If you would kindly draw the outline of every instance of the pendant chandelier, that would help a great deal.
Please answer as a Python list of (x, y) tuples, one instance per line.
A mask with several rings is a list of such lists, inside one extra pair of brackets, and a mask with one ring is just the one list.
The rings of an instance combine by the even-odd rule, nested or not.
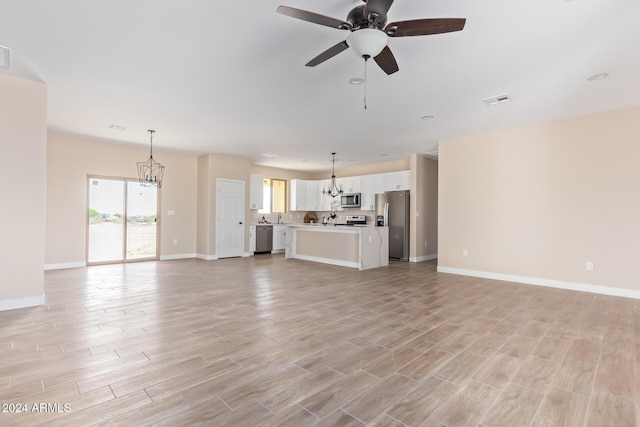
[(328, 187), (323, 189), (323, 194), (327, 194), (334, 198), (339, 195), (343, 193), (341, 186), (338, 186), (336, 182), (335, 169), (335, 157), (336, 153), (334, 151), (332, 154), (332, 172), (331, 181)]
[(143, 162), (137, 162), (138, 174), (140, 184), (144, 186), (154, 186), (161, 187), (165, 167), (153, 159), (153, 135), (156, 130), (147, 130), (150, 134), (150, 154), (149, 159)]

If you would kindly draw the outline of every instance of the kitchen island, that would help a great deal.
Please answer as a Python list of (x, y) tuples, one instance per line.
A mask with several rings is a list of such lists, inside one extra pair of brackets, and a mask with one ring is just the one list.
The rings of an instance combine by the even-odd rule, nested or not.
[(354, 268), (365, 270), (388, 265), (389, 232), (388, 227), (362, 226), (351, 226), (327, 224), (289, 224), (286, 231), (285, 258), (292, 258)]

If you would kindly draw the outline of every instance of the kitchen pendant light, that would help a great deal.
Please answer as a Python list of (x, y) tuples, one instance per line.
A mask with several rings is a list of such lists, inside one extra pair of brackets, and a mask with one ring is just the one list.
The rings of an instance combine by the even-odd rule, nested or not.
[(143, 162), (137, 162), (139, 181), (142, 186), (157, 186), (159, 189), (162, 185), (162, 181), (165, 167), (153, 159), (153, 135), (156, 130), (147, 130), (150, 134), (150, 154), (149, 159)]
[(332, 154), (332, 172), (331, 181), (328, 187), (323, 189), (323, 194), (327, 194), (334, 198), (339, 195), (343, 193), (341, 186), (338, 186), (336, 182), (335, 169), (335, 157), (336, 153), (334, 151)]

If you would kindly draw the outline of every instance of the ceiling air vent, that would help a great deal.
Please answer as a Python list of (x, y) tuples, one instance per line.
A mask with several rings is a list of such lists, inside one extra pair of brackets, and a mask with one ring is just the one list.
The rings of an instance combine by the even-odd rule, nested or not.
[(492, 106), (504, 103), (511, 101), (511, 98), (506, 94), (501, 94), (503, 95), (500, 95), (489, 97), (481, 100), (487, 105)]
[(3, 46), (0, 45), (0, 67), (5, 68), (10, 68), (10, 48)]

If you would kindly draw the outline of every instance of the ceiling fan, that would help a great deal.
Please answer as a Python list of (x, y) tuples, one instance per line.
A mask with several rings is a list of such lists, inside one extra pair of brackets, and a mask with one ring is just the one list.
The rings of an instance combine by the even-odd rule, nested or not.
[(372, 57), (382, 70), (389, 75), (399, 70), (395, 57), (387, 45), (389, 37), (403, 37), (428, 35), (459, 31), (463, 28), (467, 19), (459, 18), (420, 19), (394, 22), (387, 24), (387, 13), (394, 0), (362, 0), (366, 4), (357, 6), (348, 13), (346, 20), (337, 19), (312, 12), (281, 5), (277, 9), (278, 13), (306, 21), (342, 30), (347, 30), (351, 32), (345, 41), (340, 42), (321, 53), (305, 65), (311, 67), (315, 66), (331, 58), (350, 47), (361, 57), (366, 61)]

